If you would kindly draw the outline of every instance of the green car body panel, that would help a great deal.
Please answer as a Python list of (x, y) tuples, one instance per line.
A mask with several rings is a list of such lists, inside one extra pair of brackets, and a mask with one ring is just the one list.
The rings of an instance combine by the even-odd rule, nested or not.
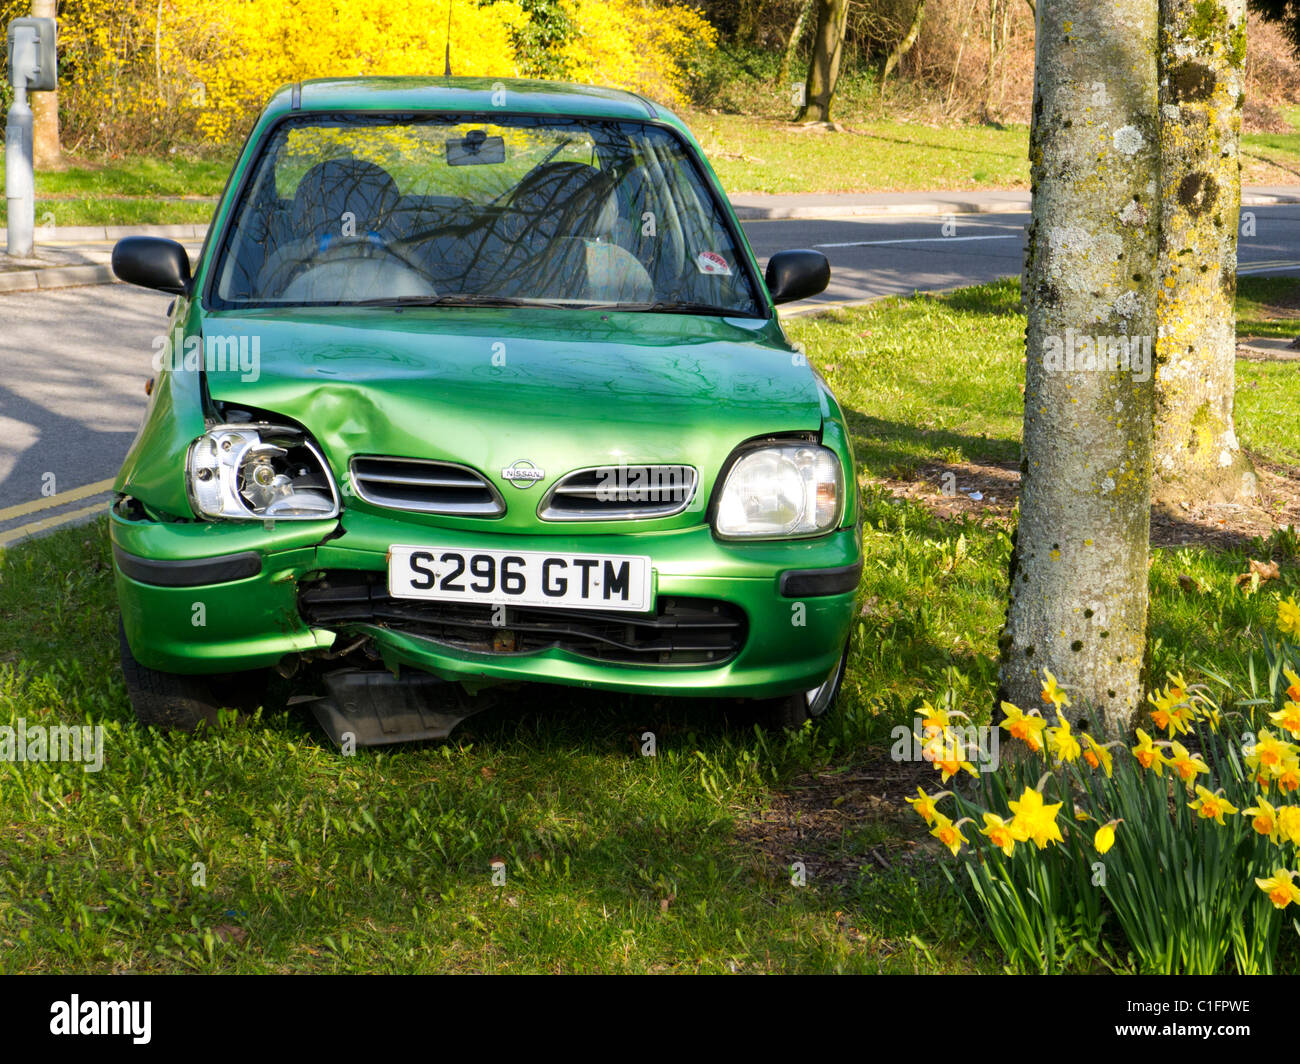
[[(257, 341), (257, 374), (162, 365), (144, 421), (118, 476), (110, 530), (116, 556), (162, 563), (249, 558), (256, 571), (231, 570), (213, 583), (168, 587), (115, 572), (127, 640), (140, 664), (173, 673), (216, 673), (271, 666), (286, 656), (325, 650), (354, 635), (369, 635), (389, 668), (410, 667), (474, 687), (505, 681), (532, 681), (661, 694), (773, 697), (816, 686), (835, 667), (850, 630), (855, 588), (789, 598), (779, 590), (785, 572), (861, 569), (859, 507), (851, 448), (841, 409), (823, 381), (786, 339), (762, 284), (765, 318), (537, 307), (293, 307), (221, 310), (203, 305), (218, 241), (263, 139), (286, 115), (303, 111), (489, 114), (495, 90), (508, 88), (511, 112), (652, 122), (673, 129), (694, 152), (757, 278), (752, 252), (697, 144), (679, 118), (628, 93), (527, 82), (379, 78), (307, 83), (278, 92), (255, 127), (232, 174), (195, 267), (191, 295), (177, 297), (167, 328), (175, 339), (211, 334)], [(554, 648), (522, 653), (474, 652), (378, 625), (312, 628), (299, 613), (300, 582), (336, 569), (383, 573), (393, 544), (650, 556), (654, 595), (721, 600), (743, 609), (748, 626), (740, 652), (720, 665), (619, 664)], [(186, 487), (186, 452), (212, 422), (211, 400), (266, 412), (300, 424), (316, 442), (338, 485), (342, 508), (338, 518), (268, 522), (196, 520)], [(706, 506), (739, 445), (769, 437), (817, 440), (840, 457), (846, 497), (839, 527), (811, 539), (728, 541), (715, 536)], [(622, 463), (678, 464), (698, 471), (697, 504), (673, 516), (631, 520), (545, 521), (537, 505), (554, 482), (573, 470)], [(351, 484), (349, 462), (355, 455), (400, 455), (468, 465), (490, 481), (508, 506), (498, 518), (398, 512), (361, 499)], [(503, 470), (525, 458), (546, 473), (543, 481), (521, 488), (503, 478)]]

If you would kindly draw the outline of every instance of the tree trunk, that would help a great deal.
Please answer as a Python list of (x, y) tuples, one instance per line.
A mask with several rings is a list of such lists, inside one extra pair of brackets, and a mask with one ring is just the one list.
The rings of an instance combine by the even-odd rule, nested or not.
[(809, 12), (813, 5), (813, 0), (803, 0), (797, 17), (788, 39), (777, 76), (777, 83), (784, 93), (787, 89), (787, 84), (790, 74), (790, 69), (794, 53), (803, 34)]
[[(30, 102), (33, 114), (33, 159), (35, 168), (39, 170), (60, 167), (63, 162), (60, 143), (58, 116), (58, 95), (56, 91), (31, 93)], [(54, 18), (56, 14), (56, 0), (33, 0), (31, 11), (32, 17)]]
[(1168, 504), (1186, 500), (1231, 501), (1256, 495), (1258, 486), (1252, 463), (1240, 447), (1234, 430), (1236, 265), (1240, 187), (1239, 143), (1246, 44), (1246, 0), (1160, 0), (1161, 36), (1160, 63), (1161, 234), (1156, 383), (1154, 500)]
[(813, 51), (805, 86), (805, 102), (797, 117), (800, 121), (830, 122), (832, 100), (839, 73), (849, 0), (817, 0), (818, 18)]
[(920, 33), (925, 8), (926, 0), (918, 0), (914, 16), (909, 29), (901, 41), (896, 45), (887, 58), (881, 77), (881, 94), (883, 95), (887, 78), (914, 45)]
[(1008, 619), (1000, 639), (1000, 696), (1023, 707), (1039, 706), (1043, 669), (1050, 669), (1074, 700), (1073, 722), (1090, 708), (1110, 735), (1126, 730), (1142, 701), (1147, 619), (1153, 389), (1150, 370), (1155, 327), (1154, 277), (1157, 254), (1157, 0), (1038, 0), (1034, 117), (1031, 133), (1032, 216), (1023, 285), (1028, 317), (1020, 519), (1011, 560)]

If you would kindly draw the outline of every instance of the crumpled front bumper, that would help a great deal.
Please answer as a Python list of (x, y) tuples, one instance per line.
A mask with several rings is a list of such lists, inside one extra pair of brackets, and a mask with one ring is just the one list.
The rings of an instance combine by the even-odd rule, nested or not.
[[(176, 523), (129, 519), (114, 511), (110, 524), (117, 587), (127, 638), (135, 658), (148, 667), (176, 673), (215, 673), (268, 667), (288, 656), (326, 650), (355, 632), (370, 635), (388, 667), (405, 666), (474, 687), (509, 681), (543, 682), (650, 694), (771, 697), (817, 686), (836, 664), (850, 629), (862, 559), (860, 529), (841, 529), (817, 539), (775, 543), (727, 543), (716, 540), (707, 527), (641, 533), (516, 535), (499, 532), (446, 531), (353, 511), (342, 519), (274, 524)], [(387, 549), (394, 543), (493, 549), (642, 554), (652, 557), (656, 596), (700, 597), (733, 603), (746, 614), (747, 630), (741, 650), (726, 663), (670, 666), (612, 663), (553, 648), (525, 654), (468, 651), (412, 634), (372, 625), (334, 630), (307, 625), (298, 609), (299, 583), (325, 572), (344, 570), (385, 572)]]

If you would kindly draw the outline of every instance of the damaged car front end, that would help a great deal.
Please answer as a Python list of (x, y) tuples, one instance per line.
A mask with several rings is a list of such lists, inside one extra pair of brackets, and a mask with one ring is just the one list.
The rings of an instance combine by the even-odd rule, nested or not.
[[(635, 693), (765, 700), (787, 725), (828, 709), (841, 681), (862, 557), (854, 467), (843, 415), (824, 382), (784, 337), (772, 303), (824, 288), (824, 258), (805, 251), (774, 258), (764, 284), (730, 209), (684, 127), (665, 111), (628, 95), (511, 83), (514, 116), (491, 113), (487, 84), (359, 80), (284, 91), (267, 109), (241, 157), (193, 276), (153, 241), (122, 242), (114, 259), (120, 277), (177, 293), (143, 425), (118, 476), (111, 528), (128, 688), (142, 721), (183, 728), (215, 717), (211, 681), (273, 669), (316, 677), (305, 697), (335, 741), (362, 745), (444, 736), (476, 707), (475, 692), (500, 683), (544, 683)], [(439, 145), (440, 185), (431, 192), (412, 173), (425, 141)], [(471, 165), (500, 175), (501, 194), (460, 178)], [(525, 205), (547, 181), (552, 206), (531, 221)], [(551, 218), (589, 200), (582, 217)]]

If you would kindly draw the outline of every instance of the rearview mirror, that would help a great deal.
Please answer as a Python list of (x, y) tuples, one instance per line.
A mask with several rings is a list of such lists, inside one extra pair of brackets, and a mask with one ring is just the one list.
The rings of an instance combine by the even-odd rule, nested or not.
[(765, 273), (765, 281), (774, 303), (779, 304), (809, 297), (825, 290), (830, 280), (830, 267), (826, 256), (814, 250), (799, 249), (779, 252), (770, 258)]
[(488, 136), (481, 128), (469, 131), (463, 139), (450, 139), (446, 141), (446, 161), (448, 166), (487, 164), (500, 164), (505, 162), (505, 144), (503, 136)]
[(115, 276), (125, 282), (177, 295), (187, 295), (191, 284), (189, 256), (183, 246), (173, 240), (156, 237), (134, 236), (120, 239), (113, 248), (111, 263)]

